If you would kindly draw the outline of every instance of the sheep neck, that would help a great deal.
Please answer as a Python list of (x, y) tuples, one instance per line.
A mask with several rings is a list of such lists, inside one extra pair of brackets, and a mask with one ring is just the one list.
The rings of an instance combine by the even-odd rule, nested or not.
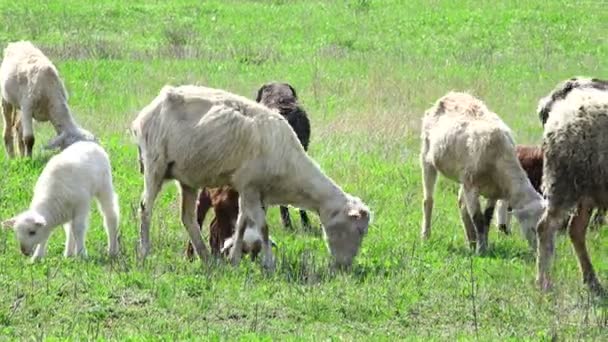
[(73, 131), (77, 130), (77, 125), (72, 115), (69, 107), (65, 100), (58, 100), (53, 102), (50, 107), (51, 115), (51, 122), (57, 134), (59, 134), (65, 131)]
[(521, 209), (528, 205), (530, 202), (543, 200), (541, 196), (534, 188), (531, 184), (524, 171), (522, 169), (520, 172), (514, 173), (518, 176), (511, 177), (511, 190), (510, 197), (509, 201), (514, 209)]
[(300, 166), (297, 174), (306, 175), (303, 177), (299, 177), (300, 188), (302, 196), (306, 203), (297, 203), (296, 205), (309, 208), (318, 212), (329, 203), (334, 203), (338, 200), (345, 200), (345, 194), (336, 183), (331, 180), (328, 176), (324, 174), (318, 166), (311, 161), (304, 167)]

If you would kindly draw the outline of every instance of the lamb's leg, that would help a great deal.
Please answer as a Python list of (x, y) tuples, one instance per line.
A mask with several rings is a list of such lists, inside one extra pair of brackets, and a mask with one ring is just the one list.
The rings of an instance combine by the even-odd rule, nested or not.
[(10, 159), (15, 157), (14, 147), (14, 143), (13, 130), (15, 116), (13, 115), (14, 111), (14, 107), (9, 103), (3, 99), (1, 100), (2, 107), (4, 126), (3, 136), (5, 148), (8, 155)]
[(421, 237), (424, 241), (430, 237), (431, 229), (431, 221), (433, 205), (433, 195), (438, 173), (434, 166), (422, 160), (423, 186), (423, 194), (424, 198), (423, 203), (423, 220), (421, 233)]
[(489, 229), (489, 226), (492, 220), (493, 214), (495, 210), (497, 200), (493, 199), (488, 199), (486, 205), (486, 207), (483, 214)]
[(190, 240), (197, 254), (202, 261), (208, 260), (209, 253), (202, 240), (200, 228), (196, 221), (196, 208), (198, 189), (189, 187), (181, 182), (179, 184), (181, 192), (181, 216), (182, 222), (190, 237)]
[(103, 217), (103, 224), (106, 232), (108, 244), (108, 255), (111, 257), (115, 257), (119, 253), (118, 239), (119, 211), (118, 196), (114, 193), (111, 179), (108, 179), (103, 189), (99, 194), (97, 198), (98, 202), (98, 208)]
[(469, 214), (473, 222), (476, 229), (477, 243), (477, 253), (482, 254), (486, 252), (488, 247), (488, 226), (484, 216), (481, 210), (479, 199), (479, 195), (477, 190), (473, 188), (469, 188), (465, 185), (463, 188), (463, 197)]
[(65, 243), (64, 256), (66, 258), (74, 256), (75, 250), (75, 242), (74, 235), (72, 229), (72, 223), (71, 221), (65, 224), (64, 225), (64, 229), (66, 237)]
[(569, 231), (570, 238), (578, 259), (581, 272), (583, 277), (583, 281), (589, 288), (593, 292), (597, 294), (602, 294), (603, 290), (601, 285), (596, 276), (589, 256), (587, 251), (585, 238), (591, 212), (593, 208), (591, 201), (580, 201), (577, 210), (577, 212), (572, 219)]
[(551, 268), (554, 251), (554, 241), (556, 233), (562, 224), (566, 213), (563, 211), (552, 207), (549, 201), (549, 205), (539, 222), (537, 226), (537, 248), (538, 252), (537, 257), (537, 271), (536, 284), (543, 290), (549, 290), (551, 287), (551, 282), (549, 272)]
[(288, 207), (286, 206), (280, 206), (280, 214), (282, 221), (283, 225), (285, 228), (290, 230), (293, 229)]
[(476, 244), (476, 232), (475, 227), (468, 212), (466, 204), (464, 197), (464, 190), (463, 186), (460, 186), (458, 194), (458, 204), (460, 212), (460, 216), (464, 227), (465, 233), (469, 246), (473, 250), (475, 250)]
[(305, 210), (304, 209), (300, 209), (299, 211), (303, 228), (304, 230), (309, 231), (312, 229), (311, 226), (310, 221)]
[(72, 231), (74, 238), (75, 244), (75, 248), (74, 252), (76, 256), (83, 257), (87, 257), (88, 253), (87, 254), (86, 246), (85, 242), (88, 225), (88, 218), (90, 206), (90, 203), (83, 203), (76, 209), (76, 213), (72, 222)]
[(149, 236), (150, 224), (153, 212), (153, 208), (155, 200), (162, 187), (163, 177), (164, 172), (161, 173), (151, 169), (152, 165), (146, 165), (144, 168), (144, 189), (142, 195), (142, 199), (140, 203), (140, 254), (143, 259), (149, 254), (151, 246), (150, 245), (150, 240)]
[(497, 225), (500, 231), (507, 235), (511, 234), (510, 233), (509, 225), (510, 221), (510, 216), (508, 210), (509, 203), (505, 200), (499, 200), (497, 203)]
[(35, 140), (33, 130), (32, 104), (29, 102), (25, 102), (21, 108), (21, 124), (23, 132), (23, 141), (25, 145), (26, 155), (29, 159), (31, 157)]

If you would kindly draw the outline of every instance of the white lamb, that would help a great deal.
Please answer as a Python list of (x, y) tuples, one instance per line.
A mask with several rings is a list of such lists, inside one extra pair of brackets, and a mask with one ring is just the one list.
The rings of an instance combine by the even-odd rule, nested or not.
[(240, 194), (235, 236), (230, 256), (233, 264), (238, 264), (241, 258), (244, 232), (248, 221), (263, 235), (262, 262), (266, 268), (275, 268), (267, 229), (261, 230), (265, 225), (265, 208), (271, 205), (292, 205), (318, 212), (324, 227), (325, 237), (336, 266), (350, 266), (368, 229), (370, 214), (368, 207), (358, 198), (348, 194), (323, 173), (317, 164), (308, 157), (290, 125), (279, 113), (249, 99), (222, 90), (195, 86), (165, 86), (154, 100), (142, 109), (132, 124), (132, 131), (137, 141), (144, 173), (144, 188), (141, 205), (141, 252), (144, 257), (150, 252), (149, 229), (153, 205), (165, 179), (176, 179), (180, 185), (182, 204), (182, 222), (188, 231), (194, 248), (201, 259), (208, 257), (208, 250), (203, 244), (195, 217), (197, 188), (230, 185)]
[[(41, 51), (28, 41), (20, 41), (8, 44), (4, 51), (4, 56), (0, 69), (0, 83), (4, 124), (4, 142), (7, 153), (11, 159), (15, 156), (14, 145), (14, 133), (16, 133), (19, 149), (21, 155), (31, 157), (34, 142), (33, 125), (33, 119), (41, 122), (50, 121), (58, 135), (48, 143), (47, 149), (64, 148), (78, 140), (97, 141), (93, 134), (78, 126), (71, 114), (68, 104), (68, 96), (63, 83), (55, 66)], [(16, 111), (21, 109), (21, 117)]]
[(479, 201), (480, 195), (488, 199), (489, 207), (486, 212), (490, 212), (498, 199), (505, 199), (509, 201), (531, 247), (535, 247), (535, 228), (545, 208), (544, 200), (534, 189), (516, 157), (515, 146), (510, 129), (496, 114), (490, 111), (482, 101), (468, 94), (459, 92), (451, 92), (441, 98), (426, 112), (422, 121), (422, 139), (420, 159), (424, 183), (423, 221), (421, 235), (424, 240), (430, 236), (431, 217), (433, 204), (433, 197), (438, 171), (446, 177), (461, 184), (458, 198), (461, 218), (471, 247), (476, 245), (478, 254), (486, 251), (487, 246), (489, 219), (482, 213)]
[(40, 175), (34, 189), (34, 194), (29, 209), (3, 222), (4, 227), (13, 229), (19, 242), (22, 253), (29, 256), (34, 252), (32, 260), (40, 259), (46, 254), (47, 242), (52, 231), (59, 225), (64, 224), (66, 238), (64, 256), (68, 257), (73, 255), (86, 256), (85, 240), (91, 201), (95, 197), (98, 202), (98, 206), (103, 215), (104, 223), (108, 239), (108, 252), (111, 257), (118, 253), (117, 233), (119, 216), (117, 197), (113, 189), (111, 169), (111, 165), (107, 154), (101, 146), (93, 142), (76, 142), (51, 158)]

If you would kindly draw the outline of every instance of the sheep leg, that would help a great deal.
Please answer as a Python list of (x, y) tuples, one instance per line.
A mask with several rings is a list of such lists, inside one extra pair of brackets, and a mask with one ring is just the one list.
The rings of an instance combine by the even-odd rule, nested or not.
[(551, 267), (554, 250), (554, 241), (556, 233), (562, 224), (565, 215), (567, 214), (563, 211), (552, 207), (549, 201), (549, 206), (541, 218), (537, 226), (537, 248), (538, 252), (537, 257), (537, 271), (536, 284), (544, 291), (551, 289), (551, 279), (550, 281), (549, 271)]
[(74, 235), (72, 231), (72, 223), (71, 221), (65, 224), (64, 225), (64, 229), (66, 237), (65, 243), (64, 256), (66, 258), (74, 256), (75, 248), (75, 242)]
[(239, 211), (235, 227), (235, 231), (233, 240), (232, 244), (232, 248), (230, 251), (229, 257), (231, 261), (234, 266), (238, 265), (242, 256), (242, 246), (243, 238), (247, 223), (247, 219), (244, 212), (242, 204), (242, 195), (239, 198)]
[(9, 103), (3, 99), (1, 103), (2, 107), (4, 126), (3, 136), (4, 140), (5, 149), (10, 159), (15, 158), (14, 145), (13, 129), (14, 123), (14, 107)]
[(510, 233), (509, 224), (510, 226), (510, 216), (508, 210), (509, 203), (505, 200), (499, 200), (497, 203), (497, 225), (500, 231), (507, 235), (511, 234)]
[(461, 186), (458, 193), (458, 204), (460, 212), (460, 216), (464, 227), (465, 233), (469, 246), (473, 250), (475, 250), (476, 244), (476, 232), (475, 227), (472, 221), (467, 209), (466, 204), (464, 197), (464, 188)]
[(576, 213), (573, 218), (570, 225), (569, 233), (573, 248), (576, 253), (579, 262), (579, 266), (583, 277), (583, 281), (593, 293), (600, 294), (604, 291), (596, 276), (586, 247), (586, 242), (585, 240), (587, 227), (593, 207), (591, 201), (580, 201)]
[(103, 224), (106, 232), (108, 243), (108, 255), (111, 257), (117, 256), (119, 251), (118, 240), (119, 210), (119, 206), (117, 196), (113, 191), (111, 179), (108, 179), (103, 187), (104, 190), (98, 195), (98, 210), (102, 213), (103, 219)]
[(154, 172), (151, 170), (152, 165), (147, 165), (144, 169), (144, 189), (142, 195), (142, 199), (140, 203), (140, 253), (142, 258), (145, 258), (149, 253), (151, 248), (149, 235), (150, 225), (153, 212), (153, 208), (155, 200), (162, 187), (163, 177), (157, 175), (163, 175), (165, 172)]
[(484, 216), (481, 210), (479, 199), (479, 195), (477, 190), (466, 187), (468, 186), (463, 186), (463, 196), (466, 207), (471, 218), (474, 224), (476, 230), (477, 244), (477, 253), (482, 254), (487, 251), (488, 243), (488, 226)]
[(423, 220), (421, 232), (421, 239), (426, 240), (430, 237), (431, 229), (431, 221), (433, 205), (433, 195), (436, 183), (438, 172), (434, 166), (422, 160), (423, 186), (423, 194), (424, 198), (423, 203)]
[(283, 225), (285, 228), (290, 230), (293, 229), (288, 207), (286, 206), (280, 206), (280, 214), (282, 221)]
[[(204, 220), (208, 211), (212, 206), (212, 202), (211, 199), (210, 194), (207, 188), (202, 188), (198, 198), (197, 205), (197, 222), (199, 226), (200, 231), (202, 232)], [(192, 260), (194, 256), (194, 248), (189, 240), (186, 247), (186, 255), (188, 259)], [(211, 240), (211, 233), (210, 238)]]
[(486, 203), (486, 207), (483, 214), (484, 216), (485, 221), (489, 228), (490, 223), (491, 223), (494, 211), (496, 206), (497, 200), (493, 199), (488, 199)]
[(262, 212), (258, 211), (258, 215), (257, 219), (261, 219), (263, 223), (261, 229), (263, 241), (262, 248), (263, 259), (262, 260), (262, 264), (264, 268), (270, 271), (274, 271), (276, 266), (274, 258), (272, 251), (272, 245), (269, 236), (269, 231), (268, 226), (265, 219), (266, 213), (264, 209), (260, 211)]
[(204, 261), (208, 259), (209, 253), (202, 240), (200, 228), (196, 221), (196, 208), (198, 189), (190, 187), (180, 182), (179, 184), (181, 192), (181, 220), (189, 235), (191, 243), (200, 259)]
[(24, 103), (21, 108), (21, 124), (23, 132), (23, 141), (25, 145), (26, 155), (29, 159), (31, 157), (35, 140), (33, 132), (32, 103)]
[(75, 217), (72, 222), (72, 232), (74, 239), (75, 244), (74, 249), (74, 255), (81, 257), (87, 257), (88, 253), (87, 252), (85, 242), (85, 238), (88, 224), (88, 219), (90, 204), (88, 203), (82, 203), (79, 208), (77, 208)]
[(305, 230), (309, 231), (312, 229), (311, 226), (310, 221), (305, 210), (301, 209), (299, 211), (303, 228)]
[(22, 124), (18, 124), (14, 126), (17, 134), (17, 138), (16, 139), (18, 144), (19, 152), (21, 156), (25, 156), (26, 154), (26, 147), (24, 142), (23, 133), (23, 129), (21, 125)]

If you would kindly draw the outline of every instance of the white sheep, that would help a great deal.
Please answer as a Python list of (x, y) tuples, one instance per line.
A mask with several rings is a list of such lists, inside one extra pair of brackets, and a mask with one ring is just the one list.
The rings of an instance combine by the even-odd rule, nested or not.
[(570, 238), (578, 259), (583, 281), (591, 291), (600, 294), (606, 294), (595, 274), (586, 248), (585, 235), (591, 212), (594, 207), (605, 208), (608, 204), (607, 190), (608, 186), (608, 157), (605, 153), (608, 149), (608, 91), (595, 87), (573, 88), (567, 96), (553, 103), (544, 126), (543, 141), (543, 154), (544, 160), (542, 188), (548, 200), (547, 210), (538, 225), (537, 285), (545, 291), (552, 287), (550, 273), (554, 251), (554, 241), (556, 233), (573, 208), (577, 208), (570, 222), (569, 231)]
[[(515, 144), (510, 130), (497, 114), (490, 111), (483, 102), (469, 94), (460, 92), (449, 92), (425, 112), (422, 123), (420, 160), (424, 184), (423, 220), (421, 234), (423, 240), (428, 239), (430, 235), (433, 195), (438, 172), (451, 180), (461, 184), (458, 197), (461, 217), (470, 246), (476, 246), (478, 253), (484, 253), (487, 247), (489, 221), (488, 217), (498, 199), (505, 199), (509, 201), (531, 247), (535, 247), (535, 227), (544, 209), (543, 197), (535, 191), (515, 154)], [(488, 199), (488, 207), (486, 214), (482, 213), (479, 200), (480, 195)]]
[[(4, 51), (4, 56), (0, 69), (0, 82), (4, 128), (4, 142), (7, 153), (11, 159), (15, 156), (14, 145), (14, 139), (16, 135), (21, 156), (31, 156), (34, 143), (33, 124), (33, 119), (41, 122), (50, 121), (58, 135), (46, 146), (47, 149), (64, 148), (77, 140), (96, 141), (94, 135), (88, 131), (78, 126), (71, 114), (68, 104), (68, 95), (63, 83), (55, 66), (41, 51), (28, 41), (19, 41), (8, 44)], [(21, 115), (17, 114), (20, 108)]]
[(113, 189), (112, 181), (111, 166), (107, 153), (97, 143), (81, 141), (71, 145), (50, 159), (36, 182), (30, 208), (3, 222), (3, 226), (13, 229), (19, 242), (22, 253), (26, 255), (33, 255), (32, 260), (42, 259), (46, 253), (48, 239), (53, 230), (59, 225), (64, 224), (66, 238), (64, 256), (67, 257), (75, 255), (86, 256), (85, 239), (91, 202), (94, 196), (97, 200), (99, 209), (103, 215), (104, 223), (108, 239), (108, 252), (111, 257), (118, 253), (117, 233), (119, 216), (117, 197)]
[(231, 185), (239, 194), (239, 210), (234, 241), (230, 256), (234, 265), (241, 260), (243, 235), (248, 222), (263, 234), (262, 264), (271, 270), (275, 264), (267, 229), (261, 230), (265, 225), (265, 208), (270, 205), (291, 205), (316, 211), (322, 220), (326, 240), (336, 266), (350, 266), (368, 229), (370, 214), (368, 207), (358, 198), (348, 194), (323, 173), (317, 164), (308, 157), (293, 130), (278, 112), (244, 97), (218, 89), (187, 85), (177, 87), (165, 86), (154, 100), (140, 111), (131, 127), (137, 142), (144, 173), (144, 186), (141, 205), (141, 254), (145, 257), (150, 250), (149, 231), (153, 205), (165, 179), (177, 179), (181, 191), (182, 207), (181, 216), (195, 250), (202, 260), (208, 256), (208, 250), (203, 244), (195, 217), (197, 188)]

